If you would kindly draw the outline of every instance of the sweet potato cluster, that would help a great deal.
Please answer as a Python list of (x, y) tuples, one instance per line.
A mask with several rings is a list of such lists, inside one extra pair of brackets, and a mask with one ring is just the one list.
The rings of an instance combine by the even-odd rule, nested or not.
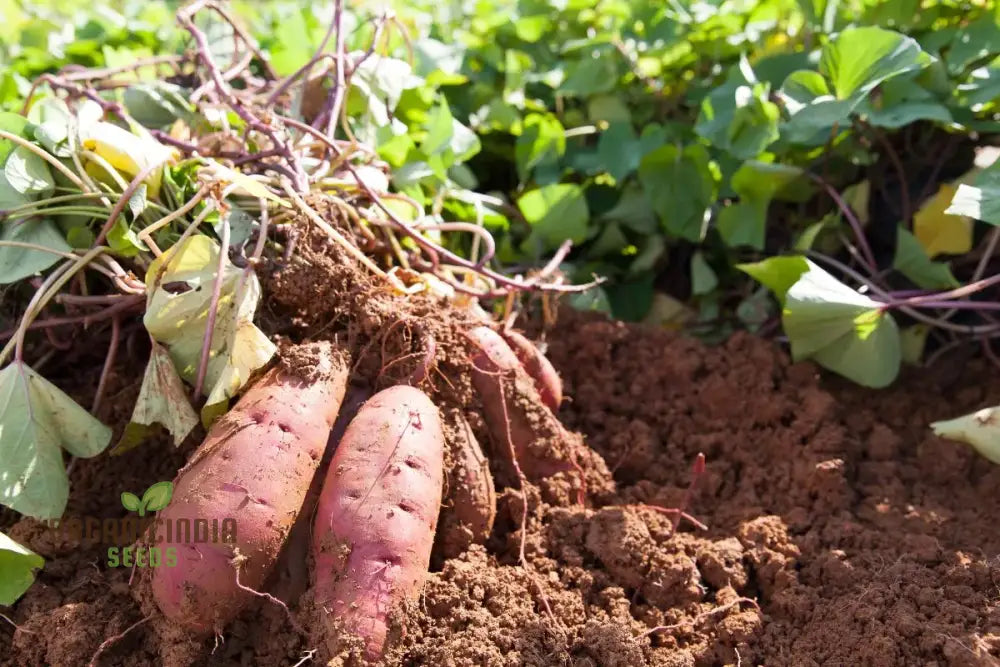
[[(323, 610), (323, 640), (333, 654), (347, 641), (362, 642), (366, 660), (377, 660), (385, 648), (390, 613), (400, 604), (419, 596), (437, 536), (446, 557), (489, 538), (497, 508), (490, 465), (461, 410), (438, 407), (419, 387), (395, 385), (374, 394), (357, 407), (344, 400), (351, 372), (348, 354), (331, 342), (297, 345), (283, 361), (251, 385), (231, 411), (217, 422), (175, 481), (175, 499), (160, 517), (171, 521), (236, 517), (240, 526), (235, 543), (177, 544), (178, 566), (158, 569), (152, 575), (153, 598), (167, 621), (195, 635), (221, 631), (265, 585), (296, 521), (312, 512), (309, 488), (322, 479), (312, 527), (312, 575), (314, 607)], [(493, 452), (525, 480), (536, 480), (575, 468), (574, 439), (568, 438), (554, 413), (562, 399), (561, 380), (549, 362), (533, 343), (519, 333), (480, 326), (466, 332), (472, 385), (480, 396)], [(344, 428), (333, 429), (342, 410), (356, 412)], [(446, 448), (453, 452), (449, 469), (445, 470)]]

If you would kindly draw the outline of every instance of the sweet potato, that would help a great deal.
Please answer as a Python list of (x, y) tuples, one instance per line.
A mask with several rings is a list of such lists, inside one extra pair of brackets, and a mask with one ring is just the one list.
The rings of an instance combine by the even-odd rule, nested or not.
[(496, 500), (494, 483), (488, 462), (467, 420), (457, 409), (446, 413), (445, 418), (452, 463), (448, 478), (448, 501), (442, 508), (437, 539), (441, 555), (446, 558), (457, 557), (474, 543), (483, 544), (491, 533), (496, 514)]
[(571, 455), (573, 444), (569, 436), (552, 413), (543, 403), (535, 385), (508, 344), (498, 333), (487, 327), (477, 327), (467, 334), (475, 349), (472, 361), (472, 382), (482, 400), (485, 418), (497, 453), (504, 455), (519, 466), (525, 477), (533, 481), (575, 468)]
[(507, 329), (501, 334), (512, 349), (526, 371), (533, 379), (543, 402), (554, 412), (558, 410), (563, 398), (562, 380), (551, 363), (532, 341), (521, 334), (511, 329)]
[[(205, 633), (219, 629), (232, 619), (253, 595), (250, 589), (259, 589), (271, 571), (301, 507), (324, 452), (327, 439), (342, 402), (349, 370), (347, 357), (327, 342), (294, 347), (283, 363), (265, 374), (210, 431), (207, 438), (175, 480), (174, 500), (158, 517), (156, 536), (159, 548), (176, 548), (177, 566), (156, 568), (152, 576), (152, 592), (157, 605), (170, 622), (194, 632)], [(199, 523), (207, 527), (207, 538), (198, 528)], [(219, 535), (212, 535), (212, 526), (219, 526)], [(184, 534), (185, 524), (192, 526), (189, 535)]]
[[(296, 521), (290, 531), (284, 548), (275, 567), (274, 583), (269, 583), (269, 591), (280, 600), (290, 603), (298, 599), (308, 590), (310, 582), (308, 569), (302, 565), (306, 562), (311, 548), (313, 519), (324, 479), (324, 475), (315, 475), (313, 479)], [(341, 404), (339, 413), (329, 435), (325, 452), (319, 467), (320, 470), (325, 470), (334, 452), (348, 425), (364, 402), (370, 398), (372, 392), (368, 387), (355, 384), (349, 384)]]
[(351, 639), (363, 641), (366, 659), (378, 659), (386, 641), (390, 613), (401, 603), (418, 596), (429, 564), (442, 494), (444, 438), (440, 414), (428, 397), (417, 388), (400, 385), (379, 392), (361, 407), (339, 443), (324, 480), (314, 528), (314, 601), (324, 613), (323, 635), (328, 649), (334, 656), (349, 648)]

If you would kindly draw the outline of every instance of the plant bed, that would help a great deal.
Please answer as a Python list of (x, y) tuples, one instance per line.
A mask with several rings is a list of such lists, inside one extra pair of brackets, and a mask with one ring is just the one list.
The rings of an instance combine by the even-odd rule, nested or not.
[[(1000, 387), (989, 364), (974, 361), (964, 372), (971, 385), (943, 406), (934, 396), (954, 391), (954, 380), (938, 369), (909, 374), (897, 388), (878, 392), (821, 377), (810, 363), (793, 364), (770, 343), (742, 335), (715, 349), (655, 329), (565, 313), (548, 336), (550, 357), (565, 380), (568, 398), (559, 416), (609, 462), (618, 491), (590, 507), (579, 507), (571, 494), (531, 488), (525, 555), (534, 573), (519, 566), (521, 495), (515, 488), (500, 490), (496, 525), (487, 543), (435, 564), (417, 604), (399, 614), (406, 633), (386, 657), (389, 664), (501, 664), (702, 665), (741, 664), (923, 664), (980, 665), (996, 655), (996, 558), (1000, 545), (991, 525), (998, 506), (996, 468), (967, 449), (928, 434), (926, 422), (1000, 398)], [(55, 543), (26, 518), (7, 530), (48, 560), (36, 584), (10, 613), (11, 625), (0, 631), (7, 665), (86, 664), (101, 643), (144, 617), (129, 592), (129, 570), (104, 567), (105, 550)], [(264, 600), (254, 603), (226, 630), (223, 642), (199, 644), (196, 664), (292, 665), (316, 646), (292, 627), (283, 610)], [(167, 447), (79, 462), (73, 473), (69, 513), (123, 515), (118, 488), (141, 488), (172, 475), (184, 458)], [(101, 665), (162, 664), (178, 646), (163, 646), (156, 632), (144, 623), (102, 654)], [(706, 453), (706, 471), (694, 489), (689, 510), (708, 530), (684, 525), (674, 534), (671, 519), (656, 511), (622, 508), (641, 504), (676, 505), (684, 500), (693, 458)], [(122, 387), (138, 382), (139, 366), (121, 368)]]

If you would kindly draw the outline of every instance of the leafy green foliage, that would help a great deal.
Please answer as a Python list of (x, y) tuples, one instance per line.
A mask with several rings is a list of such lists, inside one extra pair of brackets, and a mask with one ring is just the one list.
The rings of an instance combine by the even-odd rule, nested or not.
[(983, 221), (992, 225), (1000, 226), (1000, 163), (994, 163), (991, 167), (985, 170), (976, 177), (974, 184), (960, 184), (946, 213), (954, 215), (962, 215)]
[(772, 290), (783, 305), (782, 320), (795, 360), (811, 358), (821, 365), (865, 386), (882, 387), (892, 382), (897, 375), (901, 359), (901, 349), (898, 329), (891, 315), (884, 311), (883, 305), (850, 288), (807, 259), (799, 257), (773, 257), (758, 263), (738, 266)]
[(0, 532), (0, 605), (13, 605), (17, 600), (33, 583), (35, 578), (34, 571), (44, 566), (44, 559)]
[(20, 362), (13, 362), (0, 371), (0, 457), (0, 503), (26, 515), (41, 519), (55, 519), (62, 515), (68, 496), (68, 485), (62, 449), (77, 457), (88, 458), (101, 453), (110, 442), (111, 431), (93, 417), (64, 393), (29, 367)]

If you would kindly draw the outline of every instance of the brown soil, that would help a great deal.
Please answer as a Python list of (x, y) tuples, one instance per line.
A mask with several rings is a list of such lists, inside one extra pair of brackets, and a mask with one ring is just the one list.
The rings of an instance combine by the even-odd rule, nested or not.
[[(426, 379), (428, 392), (449, 409), (461, 407), (495, 468), (497, 512), (490, 540), (448, 560), (436, 559), (422, 597), (397, 620), (388, 665), (879, 665), (1000, 665), (1000, 533), (993, 529), (1000, 512), (1000, 468), (930, 433), (928, 422), (1000, 402), (1000, 384), (992, 367), (972, 361), (959, 373), (909, 372), (892, 390), (866, 391), (820, 374), (809, 364), (792, 364), (775, 345), (742, 334), (713, 349), (678, 335), (566, 312), (549, 336), (549, 356), (564, 378), (567, 398), (559, 415), (604, 461), (580, 461), (590, 474), (607, 462), (618, 488), (594, 490), (583, 507), (569, 478), (562, 474), (523, 491), (497, 463), (468, 380), (468, 353), (455, 328), (472, 324), (445, 312), (429, 297), (398, 298), (371, 287), (318, 243), (302, 243), (301, 259), (267, 280), (269, 331), (295, 339), (338, 336), (356, 351), (357, 375), (376, 388), (415, 376), (430, 344), (438, 349)], [(130, 569), (107, 567), (106, 546), (67, 541), (37, 523), (0, 512), (0, 527), (47, 559), (35, 585), (0, 621), (0, 665), (86, 665), (101, 644), (144, 618), (130, 591)], [(296, 665), (316, 646), (280, 606), (259, 600), (215, 641), (165, 644), (155, 616), (105, 647), (99, 665)], [(122, 454), (74, 464), (70, 516), (122, 517), (119, 493), (173, 477), (202, 433), (177, 450), (159, 440)], [(121, 427), (129, 414), (142, 366), (125, 356), (112, 378), (102, 418)], [(684, 521), (673, 531), (674, 515), (656, 509), (682, 504), (697, 453), (708, 459), (688, 510), (707, 530)], [(289, 600), (300, 600), (305, 566), (300, 559), (287, 565), (272, 589)], [(61, 382), (85, 402), (100, 371)], [(289, 605), (302, 620), (308, 603)]]

